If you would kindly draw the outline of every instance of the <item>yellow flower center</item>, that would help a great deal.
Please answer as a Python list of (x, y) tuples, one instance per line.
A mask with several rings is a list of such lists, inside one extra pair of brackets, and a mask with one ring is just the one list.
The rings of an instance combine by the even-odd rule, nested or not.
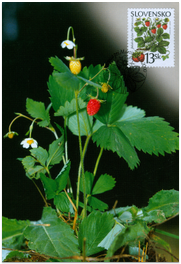
[(64, 42), (66, 46), (70, 45), (66, 42)]
[(27, 143), (30, 145), (35, 141), (32, 139), (29, 140), (27, 140)]

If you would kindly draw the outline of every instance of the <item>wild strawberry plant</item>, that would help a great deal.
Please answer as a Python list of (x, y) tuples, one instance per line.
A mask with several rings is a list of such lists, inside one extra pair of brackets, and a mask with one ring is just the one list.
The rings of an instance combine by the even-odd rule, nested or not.
[[(49, 261), (76, 261), (97, 260), (89, 257), (99, 255), (102, 251), (107, 260), (111, 259), (116, 251), (122, 247), (127, 249), (127, 255), (139, 260), (141, 252), (144, 261), (147, 257), (143, 247), (147, 236), (152, 229), (152, 223), (159, 224), (177, 215), (179, 206), (178, 191), (174, 190), (162, 190), (154, 195), (148, 202), (148, 206), (139, 209), (136, 205), (109, 209), (107, 204), (96, 197), (96, 195), (112, 190), (115, 185), (117, 175), (109, 175), (105, 173), (97, 176), (97, 170), (104, 150), (116, 152), (123, 162), (126, 162), (131, 170), (136, 169), (140, 163), (136, 149), (143, 152), (156, 155), (175, 152), (178, 148), (178, 133), (174, 132), (172, 127), (161, 117), (146, 117), (145, 111), (135, 106), (127, 106), (126, 101), (128, 94), (122, 75), (113, 61), (107, 68), (101, 65), (85, 67), (81, 70), (81, 59), (77, 58), (77, 47), (75, 40), (73, 28), (68, 28), (67, 40), (61, 43), (63, 48), (73, 49), (73, 57), (66, 57), (71, 63), (69, 69), (63, 61), (57, 57), (52, 57), (48, 60), (54, 69), (48, 80), (48, 89), (50, 96), (50, 103), (47, 107), (43, 102), (39, 102), (29, 98), (26, 101), (26, 108), (28, 116), (17, 112), (15, 119), (10, 123), (9, 132), (4, 136), (11, 138), (18, 134), (11, 130), (13, 123), (22, 116), (31, 122), (28, 135), (20, 144), (25, 148), (30, 148), (29, 154), (20, 160), (25, 170), (26, 176), (36, 184), (36, 181), (41, 181), (44, 187), (45, 194), (40, 193), (45, 203), (41, 220), (35, 221), (10, 219), (3, 217), (2, 223), (3, 247), (8, 255), (10, 249), (20, 251), (27, 240), (30, 255), (32, 250), (43, 255)], [(71, 183), (71, 161), (69, 157), (67, 129), (71, 131), (73, 135), (77, 136), (79, 144), (79, 152), (73, 155), (80, 155), (80, 162), (77, 174), (77, 189), (73, 190)], [(35, 125), (47, 129), (55, 135), (55, 140), (49, 144), (48, 148), (38, 145), (33, 129)], [(91, 139), (100, 150), (96, 163), (92, 171), (88, 171), (84, 165), (84, 159)], [(52, 124), (49, 109), (53, 109), (57, 122)], [(53, 166), (59, 166), (59, 173), (55, 176), (52, 171)], [(64, 128), (58, 124), (61, 118), (64, 122)], [(68, 40), (72, 30), (73, 41)], [(147, 21), (146, 27), (150, 26)], [(82, 138), (85, 137), (84, 144)]]
[(134, 30), (137, 34), (137, 36), (134, 40), (137, 44), (138, 49), (144, 51), (157, 52), (161, 54), (162, 54), (162, 59), (164, 60), (168, 58), (169, 58), (169, 53), (170, 53), (168, 49), (170, 42), (168, 41), (170, 38), (170, 34), (164, 31), (167, 29), (169, 20), (168, 18), (161, 19), (157, 18), (153, 19), (149, 18), (147, 20), (138, 18), (135, 24)]

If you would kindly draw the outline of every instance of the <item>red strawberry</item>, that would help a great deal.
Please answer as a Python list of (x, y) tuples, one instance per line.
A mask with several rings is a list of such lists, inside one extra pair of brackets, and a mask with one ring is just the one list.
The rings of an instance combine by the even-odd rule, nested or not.
[(135, 62), (139, 62), (139, 61), (138, 57), (133, 57), (132, 55), (132, 60)]
[(156, 28), (152, 28), (151, 31), (154, 35), (156, 32)]
[(97, 99), (90, 99), (87, 105), (87, 111), (88, 115), (92, 116), (96, 114), (99, 110), (101, 106), (100, 100), (99, 102)]
[(161, 24), (157, 24), (157, 28), (160, 28), (161, 26)]
[(150, 25), (150, 21), (145, 21), (145, 24), (148, 28)]
[(143, 62), (145, 58), (145, 55), (142, 53), (139, 57), (138, 55), (138, 60), (141, 62)]
[(165, 31), (167, 28), (167, 24), (163, 24), (163, 26), (162, 26)]

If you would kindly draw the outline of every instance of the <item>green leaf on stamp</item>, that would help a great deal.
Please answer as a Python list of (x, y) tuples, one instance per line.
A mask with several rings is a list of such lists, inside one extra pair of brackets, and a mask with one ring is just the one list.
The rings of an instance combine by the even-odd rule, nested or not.
[(161, 27), (157, 29), (157, 35), (159, 36), (163, 33), (163, 29)]
[(167, 33), (163, 33), (162, 35), (163, 39), (170, 39), (170, 35)]
[(154, 37), (150, 36), (146, 37), (145, 37), (144, 41), (147, 43), (153, 41)]
[(160, 42), (159, 42), (158, 46), (160, 47), (167, 46), (171, 43), (167, 41), (162, 41)]
[(144, 42), (143, 38), (142, 37), (138, 37), (133, 40), (138, 43), (140, 42)]
[(156, 52), (158, 50), (158, 46), (159, 45), (155, 44), (151, 47), (150, 51), (152, 52)]
[(145, 46), (145, 43), (143, 42), (139, 42), (138, 45), (139, 49), (140, 48)]
[(166, 54), (167, 51), (165, 47), (162, 46), (157, 48), (158, 52), (162, 54)]
[(156, 36), (156, 40), (159, 42), (161, 42), (163, 39), (163, 37), (161, 36)]

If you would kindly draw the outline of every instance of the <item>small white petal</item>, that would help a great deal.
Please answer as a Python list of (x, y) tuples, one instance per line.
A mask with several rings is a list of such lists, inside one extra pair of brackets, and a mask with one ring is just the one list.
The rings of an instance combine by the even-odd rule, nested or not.
[(33, 148), (37, 148), (37, 142), (35, 142), (31, 144), (32, 149)]
[(68, 40), (63, 41), (61, 44), (62, 49), (63, 48), (67, 47), (68, 49), (72, 49), (76, 46), (75, 45), (72, 41)]
[(28, 149), (30, 146), (28, 143), (24, 143), (23, 145), (23, 149), (24, 148)]

